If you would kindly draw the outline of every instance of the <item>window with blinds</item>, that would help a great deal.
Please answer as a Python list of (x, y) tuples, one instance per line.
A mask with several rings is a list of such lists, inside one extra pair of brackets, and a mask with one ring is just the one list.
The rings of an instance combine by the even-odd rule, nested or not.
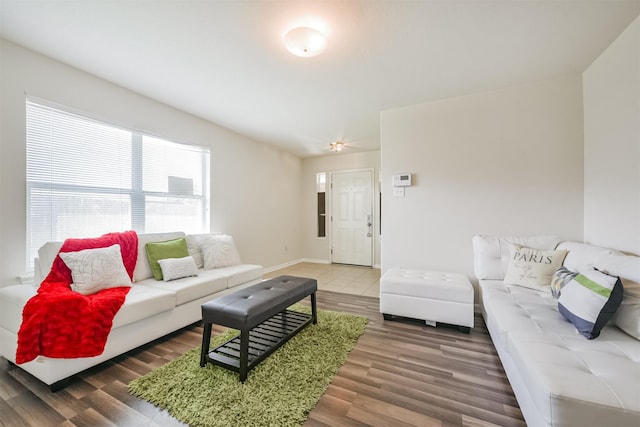
[(27, 271), (33, 271), (33, 261), (39, 247), (48, 241), (61, 241), (70, 237), (94, 237), (108, 232), (134, 230), (141, 233), (175, 231), (194, 233), (209, 231), (209, 203), (208, 192), (210, 157), (209, 148), (176, 143), (118, 127), (86, 117), (40, 100), (28, 98), (26, 103), (27, 207)]

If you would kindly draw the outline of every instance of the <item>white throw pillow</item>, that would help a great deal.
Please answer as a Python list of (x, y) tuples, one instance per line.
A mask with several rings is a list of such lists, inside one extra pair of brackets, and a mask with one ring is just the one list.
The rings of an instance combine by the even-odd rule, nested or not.
[(97, 292), (103, 289), (125, 286), (131, 286), (131, 280), (124, 265), (121, 254), (121, 249), (119, 243), (105, 248), (89, 249), (73, 252), (60, 252), (60, 257), (71, 271), (73, 282), (71, 285), (72, 290), (85, 295), (89, 295)]
[(201, 249), (203, 254), (204, 264), (204, 268), (207, 269), (219, 268), (241, 264), (240, 256), (237, 250), (232, 236), (226, 235), (209, 235), (202, 238)]
[(187, 256), (180, 258), (170, 258), (162, 259), (157, 261), (162, 271), (164, 281), (168, 281), (197, 275), (197, 268), (193, 256)]
[(203, 255), (201, 249), (201, 242), (204, 235), (202, 234), (189, 234), (185, 236), (188, 250), (189, 254), (193, 257), (195, 263), (198, 268), (202, 268), (204, 264)]
[(564, 250), (541, 250), (515, 245), (511, 245), (511, 257), (503, 283), (517, 285), (543, 291), (549, 291), (553, 274), (561, 265), (568, 251)]
[(624, 286), (624, 297), (620, 306), (617, 311), (614, 321), (616, 325), (625, 332), (640, 341), (640, 284), (629, 280), (621, 279)]
[(209, 236), (216, 235), (220, 235), (223, 233), (215, 232), (210, 233), (190, 234), (185, 236), (188, 250), (189, 253), (193, 258), (198, 268), (202, 268), (204, 265), (203, 253), (202, 252), (201, 247), (203, 239)]
[(614, 321), (617, 326), (625, 332), (640, 341), (640, 298), (625, 297), (616, 314)]

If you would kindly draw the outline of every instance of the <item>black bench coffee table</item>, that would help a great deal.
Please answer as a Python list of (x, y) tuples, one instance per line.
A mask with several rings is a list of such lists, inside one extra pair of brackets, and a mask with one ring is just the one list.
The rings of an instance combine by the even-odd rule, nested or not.
[[(200, 366), (204, 367), (207, 362), (238, 372), (241, 383), (246, 380), (248, 372), (307, 325), (317, 323), (316, 294), (318, 282), (314, 279), (290, 276), (281, 276), (259, 283), (222, 297), (210, 301), (202, 305), (203, 333)], [(213, 323), (240, 330), (240, 335), (211, 350), (210, 345), (212, 327)], [(308, 314), (287, 310), (289, 306), (303, 299), (310, 295), (312, 314)]]

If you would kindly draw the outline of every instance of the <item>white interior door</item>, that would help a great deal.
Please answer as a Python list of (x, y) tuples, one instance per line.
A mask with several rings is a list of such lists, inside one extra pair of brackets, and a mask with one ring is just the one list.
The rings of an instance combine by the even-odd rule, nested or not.
[(373, 234), (374, 230), (373, 219), (373, 171), (336, 172), (331, 174), (331, 216), (332, 262), (368, 266), (373, 266)]

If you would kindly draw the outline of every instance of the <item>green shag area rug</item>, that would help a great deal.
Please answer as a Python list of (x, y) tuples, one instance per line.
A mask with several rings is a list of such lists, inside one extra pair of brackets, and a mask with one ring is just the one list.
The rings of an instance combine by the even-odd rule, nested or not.
[[(349, 314), (318, 310), (318, 325), (310, 324), (251, 371), (245, 383), (240, 383), (238, 373), (208, 363), (204, 368), (199, 367), (200, 347), (193, 349), (176, 359), (129, 383), (127, 387), (130, 393), (166, 410), (176, 418), (192, 426), (298, 426), (303, 423), (338, 371), (364, 330), (367, 322), (367, 318)], [(237, 335), (239, 331), (230, 330), (211, 339), (212, 348)], [(297, 304), (290, 309), (310, 313), (310, 308)]]

